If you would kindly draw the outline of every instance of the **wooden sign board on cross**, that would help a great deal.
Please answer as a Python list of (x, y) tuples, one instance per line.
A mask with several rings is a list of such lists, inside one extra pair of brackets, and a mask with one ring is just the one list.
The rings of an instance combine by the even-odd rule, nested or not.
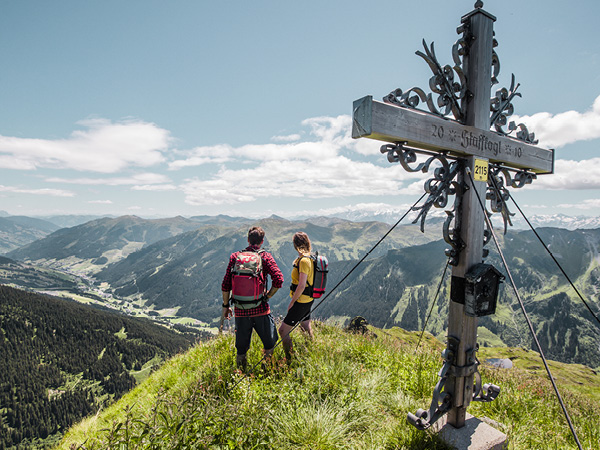
[(516, 139), (498, 134), (490, 130), (483, 130), (421, 111), (396, 106), (376, 101), (369, 95), (353, 102), (353, 119), (352, 138), (366, 137), (387, 142), (405, 142), (410, 146), (425, 150), (447, 152), (457, 157), (478, 156), (514, 169), (525, 169), (538, 174), (554, 173), (554, 151), (538, 147)]

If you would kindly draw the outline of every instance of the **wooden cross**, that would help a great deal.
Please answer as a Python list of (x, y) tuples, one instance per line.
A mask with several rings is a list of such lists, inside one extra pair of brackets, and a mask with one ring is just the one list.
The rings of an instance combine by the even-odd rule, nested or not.
[[(468, 188), (463, 194), (461, 203), (462, 212), (460, 232), (465, 248), (460, 252), (458, 263), (453, 269), (452, 276), (462, 278), (475, 265), (483, 261), (484, 214), (477, 197), (485, 200), (487, 185), (487, 161), (507, 167), (542, 174), (552, 173), (554, 168), (554, 151), (546, 149), (491, 131), (491, 95), (494, 39), (493, 24), (496, 18), (482, 9), (482, 2), (477, 1), (475, 10), (461, 18), (464, 29), (468, 30), (468, 48), (463, 57), (464, 76), (466, 80), (466, 94), (461, 102), (466, 102), (465, 113), (461, 122), (411, 108), (374, 101), (370, 95), (354, 102), (352, 138), (365, 137), (391, 143), (403, 142), (412, 147), (445, 154), (464, 159), (464, 167), (458, 177)], [(450, 300), (448, 332), (449, 350), (451, 341), (458, 344), (454, 362), (454, 370), (444, 390), (451, 395), (452, 406), (448, 412), (448, 423), (457, 428), (464, 426), (467, 407), (472, 400), (474, 374), (468, 369), (470, 356), (477, 347), (477, 317), (466, 316), (463, 304)], [(481, 166), (481, 161), (485, 162), (485, 173), (471, 181), (467, 171), (474, 175)]]

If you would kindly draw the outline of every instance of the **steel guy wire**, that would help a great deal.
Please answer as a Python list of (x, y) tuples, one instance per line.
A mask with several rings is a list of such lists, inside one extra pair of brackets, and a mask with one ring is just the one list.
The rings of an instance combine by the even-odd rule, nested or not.
[[(508, 193), (509, 197), (513, 202), (521, 214), (544, 248), (548, 253), (556, 264), (560, 270), (577, 294), (586, 307), (597, 322), (600, 327), (600, 319), (594, 312), (588, 304), (578, 289), (567, 274), (548, 247), (534, 228), (529, 220), (525, 215), (515, 200), (509, 192)], [(492, 175), (492, 181), (498, 190), (496, 182)]]
[[(352, 268), (316, 305), (299, 321), (294, 325), (284, 337), (288, 336), (334, 292), (349, 276), (369, 255), (376, 248), (380, 245), (383, 241), (402, 221), (410, 212), (414, 210), (416, 206), (427, 194), (426, 191), (404, 214), (383, 236)], [(243, 381), (251, 375), (258, 366), (266, 359), (266, 354), (239, 380), (230, 388), (230, 392), (234, 389)], [(273, 350), (284, 340), (281, 336), (274, 346)]]
[(449, 265), (450, 259), (448, 259), (444, 268), (442, 276), (438, 285), (437, 291), (427, 317), (424, 324), (415, 350), (418, 350), (428, 322), (438, 298), (447, 270)]
[(474, 188), (475, 184), (470, 168), (466, 167), (466, 171), (469, 176), (471, 183), (481, 208), (482, 208), (484, 217), (503, 263), (508, 277), (510, 281), (531, 333), (537, 347), (546, 370), (568, 424), (570, 429), (579, 449), (583, 450), (575, 430), (558, 389), (547, 362), (540, 344), (535, 333), (533, 326), (530, 320), (511, 273), (494, 231), (493, 226), (478, 191)]

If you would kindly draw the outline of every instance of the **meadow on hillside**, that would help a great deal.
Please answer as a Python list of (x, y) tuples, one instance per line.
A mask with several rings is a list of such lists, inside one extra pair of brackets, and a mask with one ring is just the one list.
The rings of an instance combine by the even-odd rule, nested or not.
[[(415, 334), (396, 329), (378, 333), (377, 337), (349, 333), (338, 327), (316, 322), (315, 340), (309, 341), (299, 332), (294, 332), (295, 359), (290, 366), (286, 365), (280, 346), (276, 350), (273, 367), (262, 368), (260, 346), (255, 338), (249, 356), (249, 362), (258, 366), (248, 378), (236, 369), (232, 335), (225, 334), (199, 345), (169, 361), (146, 381), (104, 411), (83, 421), (68, 431), (58, 448), (67, 450), (120, 449), (353, 449), (448, 449), (434, 434), (417, 430), (406, 422), (406, 414), (428, 406), (441, 364), (438, 345), (432, 337), (415, 350)], [(561, 410), (548, 381), (538, 375), (517, 368), (509, 370), (481, 366), (482, 379), (501, 386), (501, 394), (492, 403), (472, 403), (469, 412), (476, 416), (492, 419), (508, 437), (510, 449), (563, 449), (576, 447)], [(582, 444), (587, 449), (600, 448), (600, 419), (597, 413), (600, 401), (565, 388), (562, 394)]]

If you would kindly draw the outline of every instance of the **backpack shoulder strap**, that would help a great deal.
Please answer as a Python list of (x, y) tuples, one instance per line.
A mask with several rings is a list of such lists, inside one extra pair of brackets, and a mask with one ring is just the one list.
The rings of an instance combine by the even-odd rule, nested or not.
[(299, 268), (299, 264), (301, 260), (301, 259), (306, 258), (313, 259), (309, 256), (299, 256), (294, 260), (293, 267)]
[[(312, 256), (313, 255), (308, 255), (310, 256), (302, 256), (297, 258), (297, 263), (293, 264), (293, 267), (295, 267), (299, 270), (298, 271), (300, 275), (299, 269), (299, 267), (300, 261), (304, 258), (308, 258), (313, 268), (313, 276), (314, 278), (315, 262)], [(307, 288), (312, 286), (308, 280), (308, 278), (306, 282), (307, 284)]]

